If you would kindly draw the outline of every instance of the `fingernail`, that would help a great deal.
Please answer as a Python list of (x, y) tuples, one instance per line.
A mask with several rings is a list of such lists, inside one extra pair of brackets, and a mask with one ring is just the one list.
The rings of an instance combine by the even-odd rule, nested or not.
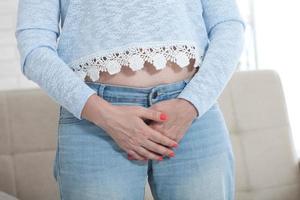
[(159, 161), (163, 160), (163, 157), (159, 157), (158, 161), (159, 159)]
[(160, 119), (162, 120), (166, 120), (167, 119), (167, 115), (163, 113), (160, 114)]
[(130, 155), (127, 156), (129, 160), (132, 160), (134, 158)]
[(178, 146), (178, 144), (176, 143), (172, 145), (174, 146), (171, 146), (177, 148)]
[(171, 152), (169, 155), (169, 157), (174, 157), (175, 153), (174, 155), (174, 152)]

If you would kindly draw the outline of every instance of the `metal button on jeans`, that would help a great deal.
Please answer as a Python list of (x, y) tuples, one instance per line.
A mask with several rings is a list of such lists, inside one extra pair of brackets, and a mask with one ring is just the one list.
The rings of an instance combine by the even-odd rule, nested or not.
[(154, 91), (152, 97), (155, 98), (158, 96), (158, 92), (156, 91)]

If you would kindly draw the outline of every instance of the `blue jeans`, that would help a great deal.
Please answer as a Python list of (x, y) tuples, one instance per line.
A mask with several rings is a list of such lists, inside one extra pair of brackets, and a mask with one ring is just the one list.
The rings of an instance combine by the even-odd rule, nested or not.
[[(164, 157), (163, 161), (151, 160), (146, 161), (134, 160), (128, 160), (127, 155), (102, 128), (87, 120), (79, 120), (61, 105), (58, 129), (58, 137), (56, 155), (53, 168), (53, 172), (59, 189), (61, 200), (143, 200), (146, 181), (148, 181), (154, 200), (234, 200), (235, 172), (234, 157), (228, 131), (221, 111), (217, 102), (200, 118), (194, 120), (185, 135), (179, 142), (179, 147), (174, 149), (175, 157)], [(88, 82), (86, 83), (96, 91), (98, 95), (114, 105), (135, 105), (147, 107), (161, 101), (175, 98), (190, 80), (186, 79), (181, 81), (149, 87), (134, 87)]]

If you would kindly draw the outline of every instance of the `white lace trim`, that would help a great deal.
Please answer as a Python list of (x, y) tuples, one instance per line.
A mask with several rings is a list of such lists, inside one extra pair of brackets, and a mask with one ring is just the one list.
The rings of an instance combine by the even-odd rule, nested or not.
[(188, 44), (173, 44), (169, 45), (165, 45), (146, 47), (130, 47), (124, 50), (112, 53), (109, 53), (104, 56), (89, 56), (86, 60), (82, 59), (71, 65), (71, 68), (83, 81), (87, 75), (93, 81), (99, 80), (99, 72), (104, 71), (110, 74), (115, 74), (121, 71), (121, 66), (128, 66), (134, 71), (142, 69), (146, 61), (152, 64), (157, 70), (162, 69), (166, 66), (167, 61), (174, 62), (182, 68), (190, 64), (190, 59), (195, 59), (194, 67), (198, 67), (201, 63), (203, 58), (203, 54), (200, 56), (199, 51), (194, 45)]

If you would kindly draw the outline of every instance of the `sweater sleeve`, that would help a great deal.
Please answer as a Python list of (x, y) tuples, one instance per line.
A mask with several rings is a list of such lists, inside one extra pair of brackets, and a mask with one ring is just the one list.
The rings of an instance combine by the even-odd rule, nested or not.
[(244, 21), (240, 14), (235, 0), (202, 0), (203, 12), (203, 17), (207, 31), (209, 42), (208, 48), (207, 48), (202, 62), (200, 68), (177, 97), (187, 100), (197, 109), (197, 118), (199, 118), (216, 102), (235, 71), (239, 61), (244, 45), (245, 30), (246, 26)]
[(60, 15), (60, 7), (59, 0), (22, 0), (18, 2), (17, 21), (15, 35), (17, 41), (17, 45), (20, 56), (20, 64), (22, 73), (30, 80), (38, 84), (40, 88), (44, 90), (54, 101), (64, 107), (79, 119), (83, 119), (81, 113), (86, 102), (91, 95), (97, 93), (92, 89), (72, 71), (62, 59), (58, 56), (57, 49), (57, 39), (60, 33), (59, 25)]

